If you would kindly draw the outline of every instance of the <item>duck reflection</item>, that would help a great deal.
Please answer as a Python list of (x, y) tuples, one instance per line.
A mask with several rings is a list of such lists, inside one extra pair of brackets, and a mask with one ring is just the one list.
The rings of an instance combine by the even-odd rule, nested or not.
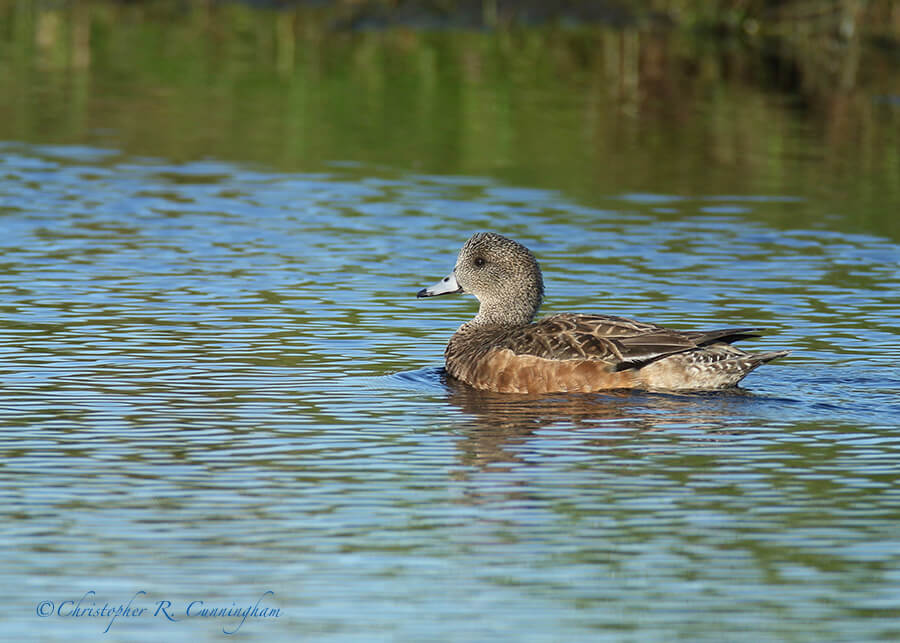
[[(742, 433), (752, 430), (754, 413), (746, 412), (759, 398), (740, 388), (714, 393), (674, 394), (628, 390), (593, 393), (534, 395), (510, 395), (474, 389), (442, 373), (441, 378), (448, 391), (448, 401), (471, 419), (463, 425), (464, 438), (461, 444), (465, 464), (478, 467), (491, 467), (526, 463), (529, 451), (524, 445), (540, 433), (558, 428), (569, 438), (584, 433), (579, 445), (590, 448), (622, 447), (638, 436), (651, 432), (682, 429), (702, 432), (700, 439), (716, 440), (727, 434)], [(658, 449), (670, 448), (663, 442), (659, 442)]]

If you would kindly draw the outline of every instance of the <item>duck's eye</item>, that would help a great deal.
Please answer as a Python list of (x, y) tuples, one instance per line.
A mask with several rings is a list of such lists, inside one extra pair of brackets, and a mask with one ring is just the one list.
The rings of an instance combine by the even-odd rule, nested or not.
[(485, 266), (486, 260), (482, 257), (476, 257), (474, 261), (475, 266), (480, 268), (481, 267)]

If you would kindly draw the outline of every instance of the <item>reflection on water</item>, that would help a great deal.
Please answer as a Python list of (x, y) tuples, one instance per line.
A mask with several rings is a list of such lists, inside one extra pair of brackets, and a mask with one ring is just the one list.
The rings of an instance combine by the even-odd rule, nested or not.
[[(84, 147), (8, 145), (0, 146), (0, 292), (0, 471), (7, 542), (0, 563), (15, 584), (6, 631), (23, 636), (96, 638), (104, 628), (91, 620), (36, 617), (38, 602), (69, 600), (93, 589), (102, 603), (147, 591), (147, 601), (244, 603), (271, 589), (284, 617), (244, 624), (249, 636), (371, 640), (482, 640), (496, 637), (498, 621), (515, 640), (556, 641), (640, 629), (642, 639), (747, 640), (747, 623), (774, 639), (875, 639), (894, 631), (889, 611), (896, 586), (898, 506), (894, 469), (898, 455), (897, 244), (882, 236), (766, 222), (807, 219), (824, 204), (788, 194), (608, 194), (602, 209), (571, 202), (556, 192), (523, 189), (485, 178), (405, 173), (341, 163), (315, 173), (278, 173), (212, 161), (179, 164)], [(768, 327), (770, 334), (752, 341), (753, 350), (794, 349), (792, 356), (747, 378), (743, 391), (682, 396), (639, 392), (523, 397), (473, 391), (446, 379), (440, 367), (444, 345), (457, 326), (473, 314), (474, 300), (462, 298), (427, 307), (413, 296), (419, 285), (447, 272), (462, 240), (479, 228), (516, 236), (535, 250), (542, 263), (549, 296), (543, 312), (597, 311), (687, 328), (740, 325)], [(187, 619), (166, 629), (157, 621), (117, 621), (112, 636), (139, 639), (149, 626), (177, 639), (215, 636), (224, 624)]]
[[(460, 444), (466, 465), (485, 467), (505, 463), (524, 463), (523, 456), (517, 449), (532, 440), (540, 441), (542, 434), (563, 432), (579, 436), (590, 449), (625, 449), (636, 440), (646, 440), (650, 432), (689, 429), (697, 440), (715, 440), (717, 435), (747, 434), (753, 431), (752, 418), (758, 421), (760, 408), (747, 419), (747, 427), (741, 427), (742, 403), (746, 404), (753, 395), (741, 389), (712, 394), (696, 393), (681, 395), (635, 391), (614, 391), (606, 393), (538, 396), (511, 396), (476, 390), (446, 377), (445, 382), (450, 392), (447, 401), (472, 418), (471, 424), (463, 429), (466, 439)], [(766, 400), (757, 406), (763, 406), (772, 400)]]
[[(804, 209), (755, 208), (755, 218), (777, 227), (805, 227), (860, 231), (900, 240), (900, 225), (893, 205), (900, 199), (897, 91), (900, 69), (881, 29), (897, 38), (889, 0), (861, 4), (859, 28), (847, 29), (850, 2), (826, 2), (828, 9), (799, 19), (754, 2), (741, 16), (757, 26), (771, 24), (775, 38), (747, 38), (742, 28), (737, 40), (712, 38), (696, 25), (714, 14), (698, 7), (667, 10), (684, 31), (647, 29), (644, 21), (629, 29), (506, 29), (498, 33), (395, 30), (349, 34), (334, 30), (360, 2), (327, 3), (324, 11), (302, 2), (279, 3), (279, 11), (254, 11), (237, 3), (184, 2), (160, 8), (151, 3), (85, 1), (58, 6), (31, 2), (0, 2), (0, 82), (0, 95), (16, 98), (0, 102), (0, 139), (56, 145), (61, 142), (115, 147), (134, 155), (180, 160), (227, 159), (290, 171), (315, 172), (331, 161), (406, 168), (410, 172), (491, 176), (516, 185), (561, 190), (601, 209), (615, 193), (813, 198), (824, 207)], [(743, 206), (731, 202), (706, 204), (726, 214)]]

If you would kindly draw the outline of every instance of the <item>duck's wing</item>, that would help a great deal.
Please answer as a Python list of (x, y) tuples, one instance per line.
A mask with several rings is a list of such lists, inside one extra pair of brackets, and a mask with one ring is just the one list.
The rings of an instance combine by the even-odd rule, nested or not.
[(577, 359), (605, 362), (615, 371), (639, 367), (667, 356), (692, 350), (715, 343), (727, 343), (755, 336), (755, 329), (743, 328), (696, 332), (682, 332), (651, 324), (614, 316), (571, 314), (562, 314), (548, 317), (517, 331), (507, 339), (506, 347), (518, 355), (528, 355), (555, 360)]

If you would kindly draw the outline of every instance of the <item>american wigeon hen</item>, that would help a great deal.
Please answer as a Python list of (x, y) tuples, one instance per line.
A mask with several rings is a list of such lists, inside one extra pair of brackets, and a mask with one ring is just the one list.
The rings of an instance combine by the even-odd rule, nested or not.
[(674, 390), (683, 389), (706, 390), (733, 387), (758, 366), (788, 354), (788, 350), (751, 354), (729, 345), (733, 342), (757, 336), (757, 329), (743, 328), (694, 332), (673, 330), (620, 317), (588, 314), (557, 314), (533, 322), (543, 298), (543, 279), (535, 256), (522, 245), (497, 233), (475, 233), (460, 250), (454, 271), (435, 285), (418, 291), (418, 298), (457, 293), (471, 293), (481, 302), (477, 316), (457, 329), (445, 349), (446, 370), (451, 376), (479, 389), (508, 393), (538, 393), (633, 388)]

